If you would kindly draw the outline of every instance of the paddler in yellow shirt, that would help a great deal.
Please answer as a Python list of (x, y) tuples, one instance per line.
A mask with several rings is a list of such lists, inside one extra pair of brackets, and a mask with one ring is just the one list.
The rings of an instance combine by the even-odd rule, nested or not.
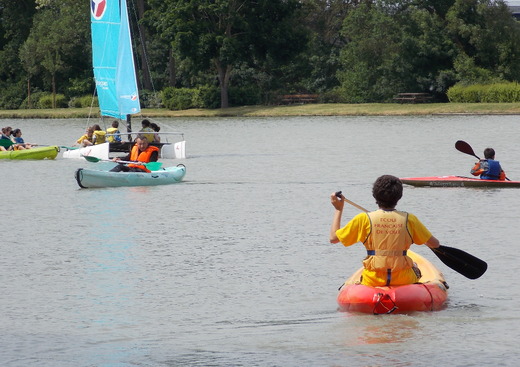
[(341, 229), (341, 220), (344, 204), (344, 196), (338, 197), (335, 193), (331, 194), (330, 199), (335, 211), (330, 232), (330, 243), (341, 243), (347, 247), (359, 242), (363, 243), (367, 251), (367, 255), (363, 261), (364, 268), (359, 284), (370, 286), (391, 286), (417, 283), (421, 276), (419, 270), (407, 255), (407, 251), (413, 243), (420, 245), (425, 244), (432, 249), (440, 246), (439, 242), (419, 220), (414, 214), (395, 210), (397, 203), (402, 197), (403, 187), (399, 178), (389, 175), (383, 175), (374, 182), (372, 192), (379, 209), (372, 212), (358, 214)]

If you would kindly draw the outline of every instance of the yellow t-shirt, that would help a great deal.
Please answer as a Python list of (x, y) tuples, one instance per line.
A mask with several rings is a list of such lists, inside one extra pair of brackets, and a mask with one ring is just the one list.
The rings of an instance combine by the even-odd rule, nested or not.
[[(369, 218), (366, 213), (361, 213), (356, 216), (342, 228), (336, 231), (337, 237), (344, 246), (350, 246), (358, 242), (365, 242), (371, 230), (371, 226)], [(408, 217), (407, 228), (415, 244), (422, 245), (432, 237), (431, 233), (419, 220), (415, 215), (408, 213)], [(361, 284), (369, 286), (379, 286), (386, 285), (388, 278), (387, 272), (375, 271), (364, 269), (362, 273), (362, 279)], [(414, 283), (419, 280), (412, 268), (400, 271), (392, 272), (390, 285), (401, 285)]]
[[(345, 246), (349, 246), (359, 242), (365, 242), (371, 230), (370, 221), (366, 213), (361, 213), (357, 215), (345, 226), (336, 231), (336, 234), (341, 243)], [(407, 227), (414, 243), (420, 245), (429, 240), (432, 235), (430, 231), (423, 225), (415, 215), (408, 213), (408, 220)]]

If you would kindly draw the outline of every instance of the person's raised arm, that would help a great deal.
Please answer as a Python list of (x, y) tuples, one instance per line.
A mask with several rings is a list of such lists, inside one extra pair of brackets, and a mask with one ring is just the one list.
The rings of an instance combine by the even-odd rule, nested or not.
[(332, 193), (330, 197), (331, 203), (335, 209), (333, 220), (331, 225), (330, 234), (330, 243), (338, 243), (339, 240), (336, 234), (336, 231), (341, 228), (341, 221), (342, 213), (344, 205), (344, 200), (342, 194), (341, 197), (336, 196), (336, 193)]

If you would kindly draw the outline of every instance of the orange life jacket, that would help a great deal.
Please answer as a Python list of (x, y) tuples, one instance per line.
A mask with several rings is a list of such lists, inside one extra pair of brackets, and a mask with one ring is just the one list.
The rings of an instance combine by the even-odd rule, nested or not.
[[(151, 156), (154, 151), (159, 151), (159, 148), (154, 146), (150, 146), (145, 150), (139, 153), (139, 149), (137, 145), (133, 145), (130, 156), (130, 160), (133, 161), (137, 161), (145, 163), (149, 163), (150, 161)], [(145, 167), (147, 166), (136, 164), (128, 164), (129, 167), (134, 167), (139, 168), (147, 172), (152, 172)]]
[(408, 213), (397, 211), (388, 211), (378, 210), (373, 212), (367, 213), (371, 224), (371, 231), (364, 243), (367, 250), (367, 256), (363, 262), (365, 269), (375, 271), (389, 271), (393, 272), (408, 269), (413, 266), (413, 260), (405, 254), (410, 247), (413, 241), (407, 227), (408, 217)]

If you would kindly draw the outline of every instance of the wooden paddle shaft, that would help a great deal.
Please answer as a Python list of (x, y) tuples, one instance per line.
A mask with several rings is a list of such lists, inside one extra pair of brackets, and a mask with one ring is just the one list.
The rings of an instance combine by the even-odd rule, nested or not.
[(368, 212), (368, 210), (353, 202), (347, 199), (342, 195), (342, 191), (338, 191), (334, 194), (339, 198), (340, 198), (344, 199), (342, 200), (357, 208), (365, 212)]

